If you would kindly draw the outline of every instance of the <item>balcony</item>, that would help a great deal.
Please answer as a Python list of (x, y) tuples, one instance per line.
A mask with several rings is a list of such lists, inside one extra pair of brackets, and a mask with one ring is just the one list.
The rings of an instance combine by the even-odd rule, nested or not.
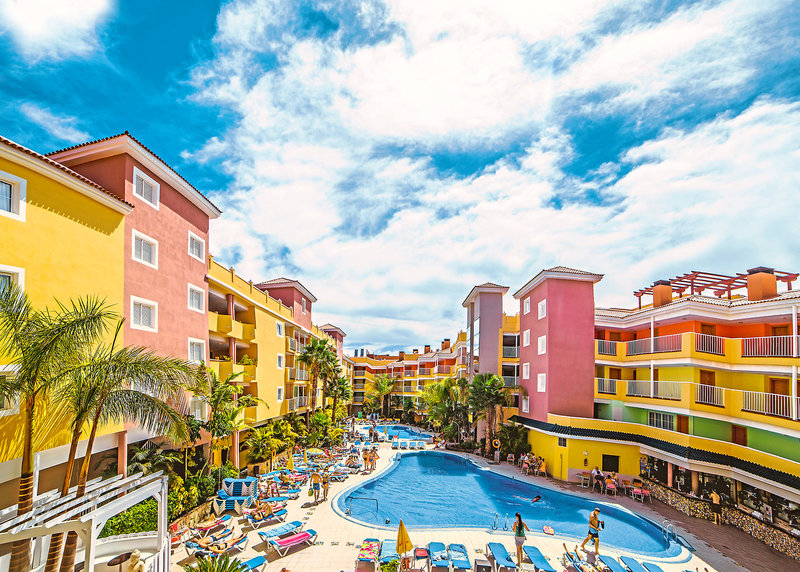
[[(795, 404), (795, 412), (792, 411), (792, 397), (788, 395), (783, 395), (750, 391), (743, 391), (742, 410), (743, 411), (784, 418), (791, 419), (796, 416), (797, 404)], [(800, 400), (800, 398), (795, 399)]]
[(424, 384), (419, 384), (416, 389), (418, 392), (422, 392), (426, 389), (425, 388)]
[(702, 353), (706, 353), (721, 356), (725, 355), (725, 338), (707, 334), (695, 334), (695, 351)]
[(703, 384), (697, 384), (695, 387), (695, 403), (720, 407), (724, 407), (724, 388)]
[(435, 368), (436, 370), (436, 374), (445, 374), (449, 375), (451, 373), (452, 367), (450, 366), (444, 365), (440, 365)]
[(294, 338), (288, 337), (286, 339), (286, 350), (289, 352), (296, 352), (297, 350), (297, 342)]
[(457, 358), (457, 364), (460, 365), (467, 365), (469, 362), (469, 356), (464, 355)]
[(353, 391), (364, 391), (365, 387), (365, 384), (363, 383), (356, 383), (358, 384), (353, 384), (353, 388), (352, 386)]
[(299, 342), (297, 342), (297, 353), (302, 353), (304, 350), (306, 346), (307, 345)]
[(298, 397), (291, 398), (287, 400), (288, 404), (287, 407), (289, 411), (293, 411), (301, 407), (307, 406), (308, 402), (308, 396), (296, 396)]
[(617, 380), (613, 379), (597, 378), (597, 389), (598, 393), (611, 394), (616, 395), (617, 389)]
[(504, 346), (502, 349), (502, 358), (519, 358), (519, 348), (513, 347)]
[(297, 377), (293, 378), (298, 381), (306, 381), (309, 379), (309, 375), (307, 370), (296, 369), (295, 372), (295, 376)]
[(405, 370), (403, 374), (404, 377), (416, 377), (417, 375), (416, 370)]
[(682, 334), (674, 334), (672, 335), (655, 337), (653, 338), (647, 338), (626, 342), (626, 355), (631, 356), (657, 353), (678, 352), (682, 351)]
[(680, 401), (682, 398), (682, 383), (669, 381), (632, 381), (626, 381), (627, 389), (626, 395), (634, 397), (644, 397), (667, 400), (673, 400)]
[(598, 354), (603, 355), (617, 356), (617, 341), (596, 340), (597, 344), (597, 350)]
[(432, 374), (434, 369), (430, 368), (420, 368), (419, 371), (419, 376), (428, 376)]
[(518, 386), (519, 378), (516, 376), (503, 376), (504, 386), (507, 388), (513, 388)]
[(741, 338), (741, 353), (742, 357), (792, 357), (794, 354), (793, 336), (774, 336), (770, 337)]

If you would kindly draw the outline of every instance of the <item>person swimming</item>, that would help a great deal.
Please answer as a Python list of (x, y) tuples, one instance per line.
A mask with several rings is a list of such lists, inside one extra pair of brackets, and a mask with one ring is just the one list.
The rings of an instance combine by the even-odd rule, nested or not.
[(528, 498), (519, 496), (514, 494), (514, 498), (525, 501), (525, 502), (529, 502), (533, 504), (540, 501), (542, 497), (538, 495), (532, 498)]

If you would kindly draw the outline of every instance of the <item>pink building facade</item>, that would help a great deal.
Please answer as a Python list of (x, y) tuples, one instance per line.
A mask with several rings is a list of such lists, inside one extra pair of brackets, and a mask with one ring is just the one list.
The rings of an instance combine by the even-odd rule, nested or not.
[(293, 317), (296, 322), (305, 329), (310, 331), (312, 324), (312, 304), (318, 300), (298, 281), (285, 278), (278, 278), (257, 284), (256, 287), (260, 290), (266, 292), (272, 297), (280, 301), (285, 305), (294, 311)]

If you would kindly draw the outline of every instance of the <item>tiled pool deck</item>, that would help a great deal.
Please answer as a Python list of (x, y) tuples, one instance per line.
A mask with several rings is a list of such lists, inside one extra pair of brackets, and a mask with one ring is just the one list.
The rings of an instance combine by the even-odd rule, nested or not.
[[(342, 483), (332, 483), (328, 500), (314, 507), (304, 488), (299, 500), (289, 501), (287, 521), (298, 520), (305, 522), (305, 529), (312, 529), (318, 532), (317, 546), (294, 547), (287, 555), (280, 559), (274, 551), (267, 554), (268, 563), (263, 572), (278, 572), (284, 568), (292, 572), (334, 572), (354, 570), (358, 546), (364, 538), (373, 537), (383, 539), (396, 537), (396, 532), (373, 528), (352, 522), (335, 513), (331, 506), (331, 500), (340, 492), (368, 479), (371, 475), (353, 475)], [(423, 546), (432, 541), (464, 544), (469, 551), (471, 560), (482, 558), (487, 542), (500, 541), (513, 553), (513, 539), (510, 532), (467, 529), (439, 529), (435, 530), (410, 530), (409, 535), (416, 546)], [(747, 570), (686, 530), (677, 525), (678, 533), (684, 536), (697, 549), (688, 562), (685, 555), (679, 558), (680, 563), (647, 559), (659, 564), (665, 572), (702, 571), (736, 572)], [(542, 534), (528, 535), (528, 544), (535, 544), (558, 570), (560, 558), (563, 553), (562, 540)], [(715, 527), (709, 523), (700, 523), (714, 531), (714, 544), (722, 546), (732, 545), (748, 535), (728, 527)], [(605, 501), (612, 500), (657, 522), (661, 522), (665, 516), (651, 507), (622, 496), (615, 500), (608, 496)], [(249, 535), (249, 545), (238, 557), (243, 560), (265, 554), (265, 547), (254, 530), (245, 527)], [(767, 551), (775, 554), (772, 562), (762, 562), (758, 570), (787, 570), (798, 563), (763, 546)], [(542, 484), (542, 478), (524, 476), (515, 468), (505, 464), (491, 467), (501, 473), (513, 475), (518, 479)], [(178, 571), (195, 559), (187, 557), (183, 548), (177, 548), (172, 557), (172, 570)], [(396, 452), (387, 444), (381, 444), (378, 471), (386, 467)], [(619, 555), (617, 551), (600, 544), (601, 554)], [(571, 486), (563, 486), (555, 481), (548, 481), (548, 487), (576, 489)], [(373, 571), (371, 564), (358, 569)], [(483, 459), (473, 457), (477, 462), (486, 464)], [(237, 520), (237, 531), (243, 526)], [(567, 544), (572, 549), (574, 541)], [(530, 565), (522, 570), (532, 570)], [(695, 520), (685, 516), (684, 520)]]

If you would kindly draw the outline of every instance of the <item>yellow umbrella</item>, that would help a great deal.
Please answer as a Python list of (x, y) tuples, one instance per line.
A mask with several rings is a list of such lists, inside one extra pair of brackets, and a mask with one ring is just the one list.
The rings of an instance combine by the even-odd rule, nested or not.
[(290, 471), (294, 471), (295, 469), (293, 458), (293, 449), (291, 449), (289, 453), (286, 468)]
[(410, 539), (406, 528), (402, 520), (401, 520), (399, 525), (397, 539), (397, 552), (399, 555), (403, 555), (407, 552), (411, 551), (414, 547)]
[(308, 464), (307, 455), (307, 451), (308, 450), (304, 449), (303, 456), (303, 461), (306, 466)]

